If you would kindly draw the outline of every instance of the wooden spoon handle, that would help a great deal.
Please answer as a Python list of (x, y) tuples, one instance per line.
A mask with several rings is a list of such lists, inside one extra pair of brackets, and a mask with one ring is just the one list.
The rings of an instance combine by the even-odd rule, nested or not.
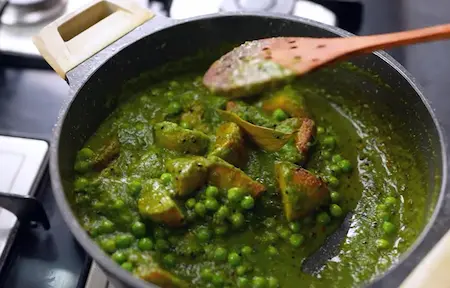
[(438, 242), (431, 251), (412, 272), (405, 281), (401, 284), (400, 288), (421, 288), (425, 287), (442, 288), (448, 288), (450, 285), (450, 275), (449, 271), (450, 263), (450, 231), (448, 231), (444, 237)]
[(389, 49), (398, 46), (411, 44), (432, 41), (447, 39), (450, 39), (450, 24), (445, 24), (424, 28), (400, 32), (367, 36), (359, 36), (346, 38), (351, 41), (346, 42), (346, 45), (353, 45), (351, 46), (347, 46), (347, 51), (357, 53), (359, 52), (364, 53), (370, 52), (382, 49)]

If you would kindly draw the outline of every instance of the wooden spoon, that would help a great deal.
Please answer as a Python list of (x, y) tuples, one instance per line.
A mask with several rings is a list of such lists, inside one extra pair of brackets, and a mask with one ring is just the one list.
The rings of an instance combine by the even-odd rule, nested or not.
[(254, 94), (271, 85), (301, 75), (326, 64), (353, 54), (369, 53), (376, 50), (423, 42), (440, 40), (450, 38), (450, 23), (426, 28), (395, 33), (367, 36), (357, 36), (342, 38), (315, 38), (293, 37), (279, 37), (256, 40), (245, 43), (223, 56), (210, 67), (204, 76), (203, 83), (211, 90), (215, 92), (225, 94), (231, 98), (235, 98)]

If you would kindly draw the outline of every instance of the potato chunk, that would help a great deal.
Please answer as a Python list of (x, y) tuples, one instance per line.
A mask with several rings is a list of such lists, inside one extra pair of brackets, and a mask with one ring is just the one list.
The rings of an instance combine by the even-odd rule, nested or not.
[(207, 159), (199, 156), (190, 156), (192, 157), (178, 158), (170, 160), (166, 163), (166, 167), (168, 172), (172, 173), (175, 179), (175, 188), (177, 196), (185, 196), (190, 194), (196, 190), (202, 187), (206, 182), (208, 174), (208, 163)]
[(281, 109), (288, 113), (292, 117), (296, 117), (300, 118), (307, 117), (308, 114), (305, 108), (304, 101), (303, 97), (297, 93), (294, 89), (288, 86), (279, 92), (273, 97), (264, 101), (262, 105), (263, 110), (268, 112), (272, 112), (277, 109)]
[(174, 275), (167, 271), (155, 265), (151, 265), (147, 266), (141, 265), (136, 270), (136, 274), (139, 278), (157, 285), (163, 288), (181, 288), (188, 287), (188, 284)]
[(150, 219), (155, 222), (159, 223), (163, 223), (167, 225), (176, 227), (184, 224), (184, 216), (181, 210), (171, 196), (174, 193), (158, 179), (153, 179), (143, 185), (140, 198), (138, 200), (138, 208), (139, 212), (142, 217)]
[(154, 129), (155, 137), (156, 144), (161, 147), (187, 154), (201, 155), (205, 154), (208, 148), (210, 138), (205, 134), (201, 132), (182, 128), (176, 124), (171, 122), (164, 121), (155, 125)]
[(227, 189), (235, 187), (239, 187), (244, 189), (248, 191), (253, 197), (257, 197), (260, 193), (266, 190), (265, 186), (256, 181), (252, 179), (241, 170), (237, 168), (226, 162), (220, 158), (215, 156), (211, 156), (207, 158), (210, 160), (209, 174), (208, 179), (209, 183), (213, 185), (223, 189)]
[(213, 150), (209, 155), (217, 156), (234, 165), (240, 167), (244, 166), (247, 160), (247, 155), (244, 144), (244, 134), (241, 128), (236, 124), (232, 122), (228, 122), (221, 125), (217, 128), (216, 135), (216, 141), (214, 145)]
[(302, 155), (303, 159), (307, 159), (310, 144), (315, 136), (316, 132), (316, 128), (315, 123), (314, 121), (308, 118), (304, 118), (299, 130), (296, 135), (295, 142), (296, 146), (298, 150)]
[(107, 167), (111, 162), (119, 156), (120, 150), (120, 145), (119, 141), (117, 137), (112, 137), (114, 138), (109, 139), (100, 149), (96, 155), (93, 160), (93, 166), (95, 170), (100, 171)]
[(285, 215), (288, 221), (292, 221), (302, 217), (306, 216), (326, 201), (329, 199), (329, 191), (325, 183), (308, 171), (296, 165), (289, 162), (277, 162), (275, 165), (275, 169), (276, 177), (281, 194)]

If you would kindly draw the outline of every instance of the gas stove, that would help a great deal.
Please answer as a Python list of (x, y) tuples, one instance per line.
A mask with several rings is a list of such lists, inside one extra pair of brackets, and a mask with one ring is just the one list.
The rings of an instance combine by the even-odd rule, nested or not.
[[(0, 287), (17, 288), (48, 288), (52, 287), (77, 288), (113, 288), (108, 282), (104, 274), (76, 242), (62, 219), (52, 195), (48, 172), (48, 144), (51, 138), (51, 132), (61, 105), (65, 102), (68, 89), (65, 82), (54, 73), (49, 71), (35, 70), (28, 68), (48, 68), (30, 40), (44, 25), (92, 0), (0, 0), (0, 64), (0, 207), (3, 192), (12, 194), (11, 198), (19, 202), (18, 206), (28, 205), (38, 212), (28, 217), (16, 216), (4, 209), (0, 208)], [(305, 17), (331, 25), (335, 25), (356, 33), (361, 25), (362, 17), (362, 5), (356, 1), (318, 0), (311, 1), (297, 0), (263, 0), (259, 1), (241, 0), (162, 0), (158, 1), (134, 0), (149, 8), (155, 13), (179, 19), (226, 11), (260, 11), (290, 14)]]

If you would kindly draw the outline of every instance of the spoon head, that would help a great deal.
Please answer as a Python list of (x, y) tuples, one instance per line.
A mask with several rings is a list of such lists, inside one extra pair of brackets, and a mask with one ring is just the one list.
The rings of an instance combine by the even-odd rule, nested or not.
[(328, 61), (323, 55), (330, 49), (324, 43), (324, 39), (291, 37), (276, 37), (246, 42), (223, 56), (210, 67), (204, 76), (203, 82), (210, 90), (235, 98), (255, 94), (266, 88), (291, 79), (297, 75), (303, 74)]

